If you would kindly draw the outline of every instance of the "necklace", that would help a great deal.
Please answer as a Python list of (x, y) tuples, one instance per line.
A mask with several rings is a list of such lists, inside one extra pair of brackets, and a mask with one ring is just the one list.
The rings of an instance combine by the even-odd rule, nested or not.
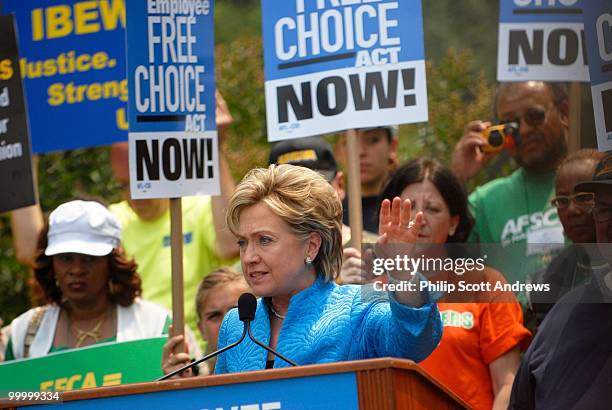
[[(70, 313), (67, 310), (67, 326), (68, 330), (67, 341), (68, 342), (70, 332), (73, 328), (76, 332), (76, 339), (75, 348), (79, 348), (86, 339), (89, 338), (93, 339), (95, 345), (101, 339), (101, 327), (105, 320), (108, 313), (108, 310), (102, 317), (91, 329), (87, 330), (81, 330), (71, 323)], [(112, 315), (112, 308), (111, 313)]]
[(270, 309), (274, 316), (282, 320), (284, 320), (286, 317), (286, 315), (282, 315), (276, 312), (276, 311), (273, 306), (272, 302), (270, 300)]

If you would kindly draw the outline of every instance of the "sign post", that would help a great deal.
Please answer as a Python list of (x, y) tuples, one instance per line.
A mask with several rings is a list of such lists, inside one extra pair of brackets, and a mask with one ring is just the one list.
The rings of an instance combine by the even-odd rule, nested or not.
[(361, 196), (360, 167), (357, 143), (357, 133), (355, 129), (351, 129), (346, 131), (347, 163), (347, 174), (349, 202), (349, 223), (351, 230), (351, 246), (355, 249), (361, 249), (363, 225)]
[(213, 2), (206, 0), (195, 2), (157, 2), (150, 0), (132, 0), (126, 3), (129, 95), (129, 149), (131, 196), (135, 199), (170, 198), (173, 313), (173, 334), (184, 333), (183, 289), (182, 222), (181, 196), (206, 194), (215, 195), (220, 194), (218, 144), (215, 117), (215, 102)]

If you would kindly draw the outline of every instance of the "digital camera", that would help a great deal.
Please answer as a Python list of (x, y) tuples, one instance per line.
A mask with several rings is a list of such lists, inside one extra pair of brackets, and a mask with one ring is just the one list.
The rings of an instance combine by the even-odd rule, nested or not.
[(520, 142), (519, 129), (518, 123), (514, 122), (508, 122), (508, 123), (496, 125), (486, 128), (483, 132), (483, 136), (488, 144), (481, 147), (482, 152), (489, 153), (498, 153), (505, 149), (513, 147)]

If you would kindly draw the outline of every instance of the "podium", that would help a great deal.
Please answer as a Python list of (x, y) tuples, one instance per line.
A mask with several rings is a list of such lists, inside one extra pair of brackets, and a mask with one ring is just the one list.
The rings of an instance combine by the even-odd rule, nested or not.
[(246, 410), (302, 409), (307, 410), (319, 409), (364, 410), (461, 409), (469, 407), (460, 398), (437, 382), (411, 361), (392, 358), (382, 358), (369, 360), (312, 365), (281, 369), (275, 369), (184, 379), (180, 379), (64, 392), (63, 403), (49, 404), (44, 408), (59, 409), (167, 409)]

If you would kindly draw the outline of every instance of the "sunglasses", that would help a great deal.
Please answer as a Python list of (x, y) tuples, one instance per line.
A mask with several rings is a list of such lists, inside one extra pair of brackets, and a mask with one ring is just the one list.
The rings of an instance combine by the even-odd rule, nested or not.
[(551, 200), (551, 204), (558, 209), (561, 210), (568, 208), (572, 202), (577, 208), (587, 212), (591, 211), (595, 205), (595, 197), (594, 193), (590, 192), (580, 192), (573, 195), (568, 196), (564, 195), (560, 195), (555, 197)]
[(522, 118), (528, 126), (535, 128), (541, 125), (545, 121), (548, 110), (533, 107), (528, 109), (524, 112), (522, 116), (518, 116), (511, 120), (519, 124)]

